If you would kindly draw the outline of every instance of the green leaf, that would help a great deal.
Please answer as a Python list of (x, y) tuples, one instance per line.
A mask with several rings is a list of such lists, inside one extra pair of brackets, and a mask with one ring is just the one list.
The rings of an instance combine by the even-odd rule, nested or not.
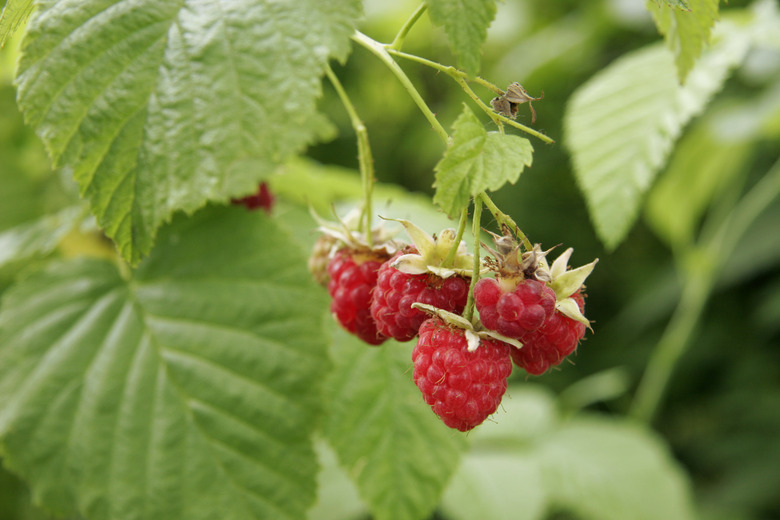
[(315, 495), (317, 462), (310, 439), (319, 406), (321, 376), (328, 367), (321, 319), (324, 303), (321, 291), (310, 283), (304, 260), (289, 238), (266, 216), (234, 208), (204, 209), (189, 219), (179, 218), (161, 233), (159, 246), (129, 279), (124, 279), (112, 263), (94, 260), (60, 262), (8, 289), (0, 313), (0, 431), (5, 464), (30, 482), (35, 498), (48, 507), (63, 513), (78, 512), (91, 520), (112, 519), (303, 518)]
[(648, 1), (648, 8), (651, 12), (656, 25), (660, 33), (664, 35), (667, 46), (674, 53), (678, 76), (681, 83), (685, 83), (687, 76), (705, 47), (709, 43), (711, 32), (718, 18), (719, 0), (687, 0), (687, 5), (682, 5), (683, 10), (679, 10), (680, 2), (671, 2), (667, 1), (667, 5), (663, 6), (657, 3)]
[[(695, 126), (681, 139), (667, 168), (648, 195), (645, 211), (647, 221), (658, 236), (672, 246), (682, 247), (692, 244), (699, 222), (713, 199), (733, 185), (734, 179), (747, 173), (746, 163), (754, 148), (754, 142), (732, 131), (727, 135), (718, 135), (715, 128), (716, 120), (708, 118)], [(727, 127), (734, 130), (733, 124)]]
[(594, 414), (580, 414), (572, 417), (562, 416), (557, 409), (554, 396), (543, 387), (527, 384), (510, 386), (498, 414), (472, 433), (472, 447), (444, 495), (442, 510), (453, 520), (480, 518), (515, 520), (543, 520), (551, 510), (565, 509), (583, 520), (653, 520), (658, 519), (693, 520), (692, 497), (688, 480), (660, 440), (646, 429), (624, 421), (607, 419)]
[(589, 213), (599, 236), (608, 248), (614, 248), (622, 241), (636, 218), (643, 195), (649, 188), (685, 124), (702, 110), (723, 84), (731, 68), (741, 61), (748, 48), (750, 27), (737, 28), (722, 22), (718, 40), (702, 56), (683, 87), (678, 84), (671, 56), (661, 45), (653, 45), (622, 57), (581, 86), (573, 95), (565, 115), (565, 142), (571, 154), (576, 178), (588, 204)]
[[(687, 11), (691, 10), (689, 6), (685, 0), (663, 0), (667, 6), (680, 9)], [(661, 6), (661, 0), (655, 0), (656, 5)]]
[(688, 482), (680, 468), (672, 459), (667, 449), (650, 432), (632, 424), (593, 417), (573, 420), (547, 436), (538, 454), (543, 461), (544, 481), (554, 504), (574, 512), (584, 520), (624, 520), (628, 518), (635, 520), (691, 520), (696, 518)]
[(276, 164), (301, 150), (316, 130), (308, 124), (321, 91), (320, 78), (329, 57), (345, 58), (360, 6), (358, 0), (272, 2), (268, 0), (188, 3), (141, 0), (64, 0), (44, 2), (29, 23), (18, 74), (19, 103), (27, 119), (43, 140), (55, 165), (70, 165), (100, 224), (117, 243), (122, 256), (134, 264), (151, 249), (158, 227), (177, 211), (193, 212), (210, 200), (222, 201), (251, 192)]
[(435, 188), (434, 203), (450, 216), (455, 216), (468, 205), (470, 198), (486, 190), (496, 191), (507, 183), (515, 183), (525, 167), (530, 167), (532, 163), (533, 148), (529, 140), (518, 136), (486, 131), (482, 124), (468, 107), (464, 105), (464, 110), (453, 125), (454, 132), (452, 142), (442, 158), (435, 167)]
[(33, 221), (0, 232), (0, 270), (12, 263), (24, 262), (38, 255), (46, 255), (55, 249), (63, 237), (76, 226), (83, 213), (80, 206), (66, 208), (57, 213), (45, 216)]
[(369, 347), (339, 329), (334, 336), (332, 354), (336, 367), (326, 385), (328, 407), (323, 426), (326, 437), (356, 485), (360, 494), (377, 520), (421, 520), (429, 517), (437, 504), (446, 483), (457, 468), (461, 452), (466, 446), (465, 438), (444, 425), (424, 402), (411, 377), (411, 353), (405, 346), (390, 341), (379, 348)]
[(434, 24), (442, 27), (447, 35), (450, 46), (457, 59), (459, 67), (471, 76), (476, 75), (479, 71), (481, 59), (481, 47), (487, 36), (487, 30), (496, 15), (496, 0), (426, 0), (431, 20)]
[(33, 0), (7, 0), (0, 16), (0, 49), (4, 46), (8, 38), (21, 26), (26, 22), (34, 8)]

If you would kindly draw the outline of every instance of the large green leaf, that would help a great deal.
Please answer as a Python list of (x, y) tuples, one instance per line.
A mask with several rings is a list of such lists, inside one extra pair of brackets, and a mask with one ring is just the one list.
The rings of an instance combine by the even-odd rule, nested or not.
[(426, 0), (431, 20), (435, 24), (443, 27), (448, 39), (450, 46), (457, 58), (459, 67), (472, 76), (478, 73), (481, 60), (481, 47), (487, 37), (487, 30), (496, 15), (496, 0)]
[(583, 192), (598, 235), (609, 248), (614, 248), (625, 236), (636, 218), (643, 195), (650, 186), (656, 174), (667, 158), (684, 125), (704, 108), (711, 98), (722, 86), (731, 68), (742, 60), (749, 46), (749, 27), (739, 28), (722, 23), (717, 40), (703, 55), (691, 72), (685, 85), (679, 85), (671, 55), (660, 45), (653, 45), (622, 57), (580, 87), (572, 97), (565, 115), (565, 142), (570, 151), (577, 180)]
[(515, 135), (509, 135), (497, 132), (487, 132), (482, 124), (470, 109), (464, 105), (463, 111), (453, 125), (454, 131), (452, 142), (435, 168), (435, 188), (434, 203), (438, 204), (449, 216), (455, 216), (468, 205), (470, 198), (486, 190), (496, 191), (508, 182), (513, 183), (517, 181), (524, 168), (532, 166), (533, 148), (529, 140)]
[(688, 74), (710, 39), (711, 32), (718, 18), (718, 8), (719, 0), (687, 0), (687, 5), (682, 6), (684, 10), (680, 10), (679, 6), (673, 6), (668, 2), (664, 5), (648, 0), (647, 5), (653, 16), (657, 28), (664, 36), (667, 45), (674, 55), (679, 79), (681, 83), (685, 82)]
[(554, 397), (540, 386), (526, 384), (510, 386), (502, 405), (506, 414), (496, 414), (494, 422), (488, 422), (473, 432), (473, 446), (446, 492), (442, 506), (448, 517), (457, 520), (480, 518), (523, 520), (543, 520), (551, 509), (566, 509), (582, 520), (692, 520), (695, 516), (692, 506), (690, 486), (680, 468), (657, 437), (641, 427), (591, 414), (564, 417), (556, 410)]
[(411, 355), (409, 349), (390, 340), (378, 348), (368, 346), (340, 330), (334, 336), (332, 355), (336, 367), (327, 384), (328, 412), (325, 417), (324, 430), (340, 461), (355, 482), (360, 494), (377, 520), (421, 520), (429, 517), (450, 477), (457, 467), (461, 452), (467, 444), (463, 435), (446, 427), (431, 411), (411, 379)]
[(161, 233), (159, 246), (131, 277), (123, 277), (112, 263), (94, 260), (57, 263), (17, 284), (5, 294), (0, 316), (0, 433), (5, 464), (28, 480), (38, 501), (59, 512), (77, 511), (91, 519), (303, 518), (315, 495), (317, 462), (310, 440), (319, 406), (319, 383), (328, 366), (321, 319), (324, 302), (319, 289), (311, 285), (303, 258), (287, 236), (264, 215), (233, 208), (203, 210), (190, 219), (181, 218)]
[(150, 251), (158, 227), (180, 209), (190, 213), (211, 200), (221, 201), (253, 191), (272, 165), (301, 150), (312, 134), (309, 123), (320, 91), (320, 77), (330, 56), (344, 59), (360, 4), (357, 0), (273, 2), (269, 0), (240, 0), (229, 2), (161, 2), (154, 0), (49, 0), (41, 3), (28, 28), (18, 73), (19, 103), (27, 119), (44, 141), (55, 165), (69, 164), (100, 223), (117, 243), (124, 258), (134, 263)]

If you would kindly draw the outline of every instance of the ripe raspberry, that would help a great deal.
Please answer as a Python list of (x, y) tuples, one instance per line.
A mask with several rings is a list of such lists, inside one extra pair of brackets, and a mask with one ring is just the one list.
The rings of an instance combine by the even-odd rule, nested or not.
[(432, 273), (408, 274), (393, 266), (393, 262), (404, 254), (416, 254), (418, 250), (410, 247), (398, 253), (380, 268), (376, 287), (372, 297), (371, 312), (380, 333), (400, 341), (408, 341), (417, 335), (420, 325), (429, 317), (425, 313), (412, 307), (413, 303), (423, 303), (458, 314), (462, 313), (468, 297), (469, 281), (464, 277), (456, 275), (444, 278)]
[[(541, 375), (551, 366), (555, 366), (561, 363), (563, 359), (575, 351), (579, 342), (585, 334), (586, 325), (571, 318), (556, 310), (545, 323), (542, 327), (525, 337), (523, 349), (514, 349), (511, 353), (513, 361), (531, 375)], [(578, 292), (571, 296), (577, 303), (582, 313), (584, 310), (584, 296)]]
[(426, 402), (447, 426), (466, 432), (480, 424), (497, 409), (507, 388), (507, 380), (512, 370), (512, 363), (509, 356), (511, 347), (503, 342), (483, 338), (475, 351), (469, 352), (464, 330), (446, 324), (441, 318), (430, 318), (421, 325), (417, 344), (413, 351), (412, 358), (414, 365), (413, 377)]
[(342, 326), (348, 331), (356, 335), (364, 341), (372, 345), (379, 345), (388, 338), (384, 335), (379, 333), (370, 312), (371, 293), (376, 284), (378, 269), (387, 258), (378, 252), (366, 251), (358, 251), (346, 248), (338, 251), (328, 264), (328, 273), (330, 277), (328, 284), (328, 291), (332, 298), (331, 311)]
[(232, 199), (232, 203), (236, 205), (244, 205), (250, 210), (254, 210), (261, 207), (266, 213), (270, 214), (275, 201), (275, 199), (271, 193), (266, 182), (261, 182), (256, 193), (246, 197), (238, 199)]
[(480, 314), (480, 319), (485, 327), (501, 334), (524, 342), (524, 338), (529, 334), (539, 329), (553, 313), (555, 307), (556, 297), (555, 292), (540, 281), (532, 279), (525, 279), (519, 282), (517, 286), (506, 291), (496, 279), (484, 278), (477, 282), (474, 291), (475, 305)]

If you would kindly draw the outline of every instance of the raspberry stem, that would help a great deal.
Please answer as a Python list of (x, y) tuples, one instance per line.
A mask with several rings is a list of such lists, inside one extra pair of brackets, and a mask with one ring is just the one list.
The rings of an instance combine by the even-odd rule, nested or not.
[(442, 267), (447, 268), (451, 267), (454, 263), (454, 261), (468, 222), (468, 208), (464, 208), (461, 215), (456, 236), (452, 246), (448, 252), (447, 256), (442, 263)]
[(474, 308), (474, 287), (479, 280), (481, 268), (480, 247), (480, 242), (482, 203), (482, 199), (478, 197), (474, 199), (474, 211), (472, 221), (472, 232), (474, 239), (474, 248), (473, 257), (474, 261), (472, 274), (468, 294), (467, 302), (463, 314), (464, 318), (470, 322), (472, 321)]
[(325, 72), (338, 95), (349, 117), (357, 138), (359, 171), (360, 171), (364, 197), (361, 215), (359, 222), (359, 228), (365, 237), (369, 247), (373, 247), (372, 226), (372, 193), (374, 181), (374, 174), (373, 161), (367, 129), (338, 78), (328, 64)]
[(388, 49), (400, 50), (402, 47), (406, 37), (409, 32), (419, 19), (423, 15), (427, 8), (427, 3), (422, 3), (412, 14), (399, 31), (393, 41), (388, 47)]
[(354, 41), (368, 50), (378, 57), (391, 71), (396, 77), (429, 122), (434, 130), (446, 146), (450, 141), (450, 136), (441, 124), (403, 70), (392, 57), (385, 45), (380, 43), (359, 31), (355, 31), (352, 37)]
[(454, 67), (441, 64), (437, 62), (415, 55), (402, 52), (398, 50), (392, 45), (385, 47), (389, 54), (422, 64), (438, 71), (443, 72), (450, 76), (479, 107), (500, 127), (504, 123), (514, 127), (528, 134), (538, 138), (544, 142), (550, 144), (556, 141), (538, 131), (515, 121), (496, 112), (479, 98), (468, 85), (468, 81), (473, 81), (481, 85), (495, 93), (501, 95), (505, 92), (488, 81), (478, 76), (473, 78), (469, 78), (468, 74)]
[(496, 220), (500, 228), (507, 225), (516, 236), (522, 242), (524, 247), (529, 251), (533, 250), (533, 245), (511, 217), (502, 212), (489, 197), (486, 192), (482, 192), (478, 197), (485, 205)]

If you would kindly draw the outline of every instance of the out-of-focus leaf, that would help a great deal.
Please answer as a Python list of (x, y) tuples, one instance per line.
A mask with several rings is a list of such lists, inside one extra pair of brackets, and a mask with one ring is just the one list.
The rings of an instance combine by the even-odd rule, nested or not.
[(65, 235), (76, 226), (83, 211), (80, 206), (66, 208), (58, 213), (45, 216), (31, 222), (0, 232), (0, 269), (12, 263), (24, 262), (35, 256), (45, 255), (54, 250)]
[(653, 1), (648, 1), (648, 8), (651, 12), (658, 30), (664, 35), (667, 46), (674, 54), (678, 77), (681, 83), (685, 83), (688, 74), (710, 40), (711, 32), (718, 18), (718, 8), (719, 0), (687, 0), (687, 5), (679, 5), (680, 1), (674, 2), (668, 1), (666, 6)]
[(458, 215), (468, 204), (471, 198), (486, 190), (496, 191), (507, 183), (515, 183), (525, 167), (531, 167), (533, 155), (533, 148), (529, 140), (518, 136), (486, 131), (483, 125), (468, 107), (464, 105), (463, 111), (453, 125), (454, 131), (452, 142), (435, 168), (435, 188), (434, 203), (450, 216)]
[(593, 417), (576, 419), (562, 425), (560, 429), (549, 434), (540, 449), (539, 455), (544, 462), (543, 468), (545, 484), (555, 504), (572, 511), (585, 520), (624, 520), (628, 518), (636, 520), (692, 520), (696, 518), (689, 484), (681, 469), (657, 437), (641, 427), (626, 423)]
[(713, 131), (711, 118), (701, 122), (689, 131), (678, 144), (666, 170), (650, 192), (645, 207), (647, 221), (659, 237), (672, 246), (679, 247), (692, 243), (699, 221), (713, 199), (732, 184), (734, 178), (746, 174), (746, 163), (754, 146), (750, 139), (741, 138), (737, 135), (719, 136)]
[(320, 78), (329, 57), (345, 58), (360, 6), (358, 0), (274, 2), (259, 0), (181, 3), (155, 1), (64, 0), (41, 3), (29, 23), (18, 73), (18, 101), (28, 122), (43, 140), (55, 165), (69, 165), (102, 228), (115, 240), (123, 257), (134, 264), (150, 251), (159, 226), (178, 211), (193, 212), (211, 200), (221, 202), (252, 192), (274, 166), (301, 150), (313, 135), (309, 121), (320, 92)]
[(655, 520), (659, 519), (690, 520), (695, 519), (689, 484), (680, 468), (657, 437), (640, 426), (591, 414), (580, 414), (570, 418), (561, 417), (556, 409), (554, 397), (545, 389), (534, 385), (510, 386), (499, 413), (472, 433), (472, 450), (464, 456), (464, 462), (446, 492), (442, 506), (448, 516), (456, 520), (479, 518), (526, 520), (542, 520), (550, 509), (564, 509), (585, 520)]
[(339, 465), (336, 455), (330, 447), (323, 441), (316, 444), (321, 468), (318, 477), (318, 500), (308, 513), (308, 520), (356, 520), (365, 517), (365, 509), (353, 482), (349, 478), (345, 471)]
[(599, 236), (608, 248), (614, 248), (622, 241), (636, 218), (643, 195), (651, 185), (657, 172), (666, 160), (684, 125), (695, 115), (699, 113), (723, 84), (731, 68), (742, 60), (749, 46), (749, 28), (737, 28), (722, 22), (717, 40), (703, 55), (691, 72), (685, 85), (679, 86), (671, 57), (661, 45), (654, 45), (626, 55), (592, 78), (575, 92), (565, 115), (565, 142), (571, 153), (576, 177), (586, 199), (590, 215)]
[(325, 304), (321, 291), (308, 280), (303, 257), (283, 231), (260, 212), (251, 214), (232, 207), (205, 210), (188, 219), (180, 218), (162, 232), (159, 245), (130, 278), (124, 278), (112, 263), (95, 260), (56, 262), (7, 290), (0, 311), (0, 435), (5, 465), (29, 481), (35, 498), (50, 509), (67, 514), (78, 512), (91, 520), (151, 518), (179, 519), (218, 518), (242, 519), (271, 518), (303, 519), (315, 496), (317, 463), (311, 440), (321, 399), (320, 380), (329, 367), (321, 318)]
[(435, 24), (443, 27), (453, 52), (457, 58), (459, 67), (471, 75), (476, 75), (479, 71), (481, 59), (481, 47), (487, 37), (487, 30), (496, 15), (496, 5), (495, 0), (426, 0), (431, 21)]
[(331, 354), (336, 366), (326, 386), (328, 406), (324, 421), (324, 430), (340, 461), (355, 483), (373, 516), (378, 520), (420, 520), (428, 517), (436, 506), (447, 482), (456, 469), (466, 441), (463, 435), (446, 427), (426, 405), (411, 378), (411, 355), (409, 349), (390, 340), (379, 348), (370, 347), (339, 329), (334, 335)]
[(2, 48), (7, 40), (20, 26), (24, 24), (34, 9), (34, 4), (33, 0), (6, 0), (5, 5), (0, 16), (0, 48)]

